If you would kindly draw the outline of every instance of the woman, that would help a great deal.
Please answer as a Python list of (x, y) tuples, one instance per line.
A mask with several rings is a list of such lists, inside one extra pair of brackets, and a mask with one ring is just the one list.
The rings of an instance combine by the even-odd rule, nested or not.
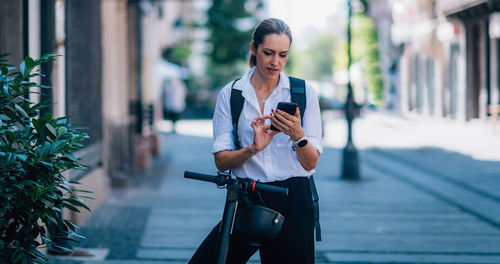
[[(290, 102), (290, 83), (288, 78), (282, 71), (287, 61), (292, 40), (290, 29), (282, 20), (272, 18), (263, 21), (256, 27), (250, 47), (251, 55), (249, 61), (251, 68), (242, 78), (225, 86), (220, 93), (217, 101), (213, 120), (214, 132), (214, 157), (217, 168), (222, 171), (231, 169), (239, 177), (288, 188), (289, 192), (288, 197), (275, 194), (261, 193), (261, 197), (265, 205), (281, 213), (286, 218), (282, 229), (272, 241), (260, 247), (251, 246), (236, 236), (231, 236), (227, 263), (245, 263), (259, 249), (262, 263), (314, 263), (314, 224), (311, 193), (308, 178), (313, 174), (322, 150), (320, 143), (321, 133), (321, 124), (319, 106), (315, 91), (306, 83), (307, 104), (302, 123), (299, 110), (293, 115), (275, 109), (278, 103), (283, 101)], [(238, 124), (238, 132), (241, 148), (236, 150), (232, 135), (232, 122), (230, 104), (231, 89), (240, 89), (245, 100)], [(216, 226), (195, 253), (190, 263), (207, 263), (212, 259), (216, 246), (218, 226)], [(276, 127), (279, 131), (270, 130), (270, 124)]]

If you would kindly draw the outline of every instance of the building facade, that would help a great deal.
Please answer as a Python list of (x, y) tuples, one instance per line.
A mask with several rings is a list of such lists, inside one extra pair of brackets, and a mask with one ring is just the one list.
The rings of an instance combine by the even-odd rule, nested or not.
[(392, 11), (391, 38), (395, 47), (399, 47), (403, 51), (397, 62), (398, 66), (399, 96), (402, 111), (408, 113), (416, 113), (453, 119), (467, 121), (474, 119), (482, 119), (486, 120), (497, 111), (499, 102), (499, 66), (498, 37), (497, 28), (499, 28), (498, 11), (500, 11), (500, 1), (496, 0), (393, 0), (389, 2)]
[[(154, 125), (156, 120), (161, 119), (160, 80), (156, 67), (161, 59), (162, 50), (177, 41), (181, 36), (172, 33), (172, 28), (190, 9), (190, 1), (130, 0), (93, 0), (79, 1), (57, 0), (5, 0), (0, 2), (0, 53), (10, 53), (9, 60), (17, 64), (26, 56), (37, 58), (50, 51), (62, 55), (52, 62), (43, 65), (41, 71), (44, 76), (40, 81), (53, 87), (40, 96), (32, 95), (34, 101), (47, 101), (55, 103), (49, 110), (54, 117), (69, 115), (71, 124), (88, 128), (89, 139), (84, 142), (84, 148), (76, 154), (89, 169), (85, 171), (72, 171), (67, 174), (68, 179), (79, 181), (82, 189), (92, 190), (95, 200), (88, 201), (92, 209), (96, 208), (109, 193), (113, 186), (126, 184), (135, 172), (148, 169), (154, 156), (158, 153), (160, 143)], [(89, 216), (87, 212), (68, 216), (79, 224)]]

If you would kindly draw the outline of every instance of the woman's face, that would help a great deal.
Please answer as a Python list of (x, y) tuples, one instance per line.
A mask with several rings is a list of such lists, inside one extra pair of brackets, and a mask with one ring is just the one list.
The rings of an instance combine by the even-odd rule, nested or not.
[(284, 67), (287, 61), (289, 52), (290, 44), (290, 38), (285, 34), (267, 34), (264, 38), (262, 43), (255, 49), (254, 43), (251, 43), (251, 48), (253, 53), (256, 57), (256, 71), (265, 79), (274, 79), (278, 78), (280, 73)]

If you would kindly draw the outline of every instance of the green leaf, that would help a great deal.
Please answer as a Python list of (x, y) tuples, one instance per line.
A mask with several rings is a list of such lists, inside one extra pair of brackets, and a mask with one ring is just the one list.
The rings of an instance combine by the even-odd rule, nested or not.
[(71, 249), (64, 247), (55, 243), (53, 245), (52, 243), (52, 248), (59, 252), (59, 253), (72, 252), (74, 252)]
[(46, 258), (44, 254), (43, 253), (36, 249), (28, 249), (27, 252), (34, 257), (38, 257), (39, 258), (44, 259)]
[(57, 141), (55, 142), (50, 145), (50, 149), (49, 153), (51, 154), (54, 153), (58, 153), (60, 150), (61, 145), (65, 144), (67, 142), (63, 141)]
[(51, 53), (47, 53), (43, 55), (42, 56), (39, 60), (45, 61), (57, 56), (61, 56), (56, 54)]
[(45, 244), (50, 244), (52, 243), (51, 239), (44, 235), (41, 235), (42, 242)]
[(28, 114), (24, 111), (24, 109), (17, 104), (14, 104), (15, 107), (18, 111), (19, 112), (26, 118), (29, 119), (29, 118)]
[(94, 193), (92, 191), (84, 190), (73, 190), (76, 192), (89, 193)]
[[(79, 239), (86, 239), (86, 237), (78, 234), (75, 232), (69, 231), (67, 232), (69, 236), (78, 238)], [(77, 240), (76, 242), (78, 242)]]
[(74, 154), (70, 153), (63, 153), (63, 155), (73, 161), (77, 161), (78, 159)]
[(69, 188), (63, 185), (60, 185), (59, 187), (65, 190), (69, 193), (72, 194), (73, 192), (74, 191)]
[(64, 127), (59, 127), (57, 131), (58, 136), (60, 136), (66, 133), (67, 131), (68, 130)]
[(36, 66), (35, 63), (35, 62), (31, 57), (27, 56), (24, 61), (26, 66), (28, 70), (29, 71), (30, 71)]
[(74, 199), (66, 199), (68, 200), (65, 200), (73, 205), (80, 207), (82, 207), (88, 210), (89, 211), (91, 211), (89, 207), (85, 204), (84, 203)]
[(9, 90), (7, 85), (3, 85), (2, 90), (4, 96), (7, 97), (9, 96)]
[(50, 124), (48, 123), (45, 125), (54, 136), (57, 137), (57, 133), (53, 126)]
[(55, 225), (58, 225), (57, 220), (51, 216), (47, 216), (47, 219), (52, 223)]
[(41, 161), (39, 162), (49, 167), (53, 167), (53, 164), (50, 163), (45, 161)]
[(66, 202), (63, 202), (63, 207), (65, 207), (72, 211), (80, 213), (80, 210), (78, 209), (72, 205)]
[(24, 154), (18, 154), (16, 155), (17, 157), (18, 158), (24, 162), (26, 162), (26, 161), (28, 158), (28, 156)]
[(39, 198), (39, 202), (40, 201), (46, 206), (48, 207), (46, 208), (50, 208), (53, 207), (54, 203), (44, 198)]
[(73, 221), (69, 220), (65, 220), (67, 219), (63, 220), (63, 222), (68, 228), (69, 229), (74, 231), (75, 230), (79, 228), (77, 224), (76, 225)]
[(18, 246), (14, 251), (12, 257), (11, 255), (11, 259), (12, 263), (18, 263), (21, 259), (23, 256), (23, 254), (20, 248)]
[(75, 182), (77, 183), (73, 182), (69, 181), (71, 182), (69, 182), (65, 180), (64, 181), (63, 183), (66, 185), (73, 187), (78, 187), (79, 183)]
[(26, 66), (25, 61), (22, 61), (20, 65), (20, 70), (23, 76), (26, 77), (29, 75), (29, 71), (27, 67)]
[(96, 199), (94, 197), (82, 194), (77, 194), (74, 196), (76, 196), (89, 199), (94, 200)]

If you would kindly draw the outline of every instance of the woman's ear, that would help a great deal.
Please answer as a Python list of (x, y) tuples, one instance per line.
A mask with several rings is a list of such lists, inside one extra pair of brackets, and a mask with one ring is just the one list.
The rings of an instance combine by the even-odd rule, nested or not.
[(250, 44), (250, 47), (251, 55), (255, 55), (254, 56), (256, 55), (256, 50), (253, 40)]

